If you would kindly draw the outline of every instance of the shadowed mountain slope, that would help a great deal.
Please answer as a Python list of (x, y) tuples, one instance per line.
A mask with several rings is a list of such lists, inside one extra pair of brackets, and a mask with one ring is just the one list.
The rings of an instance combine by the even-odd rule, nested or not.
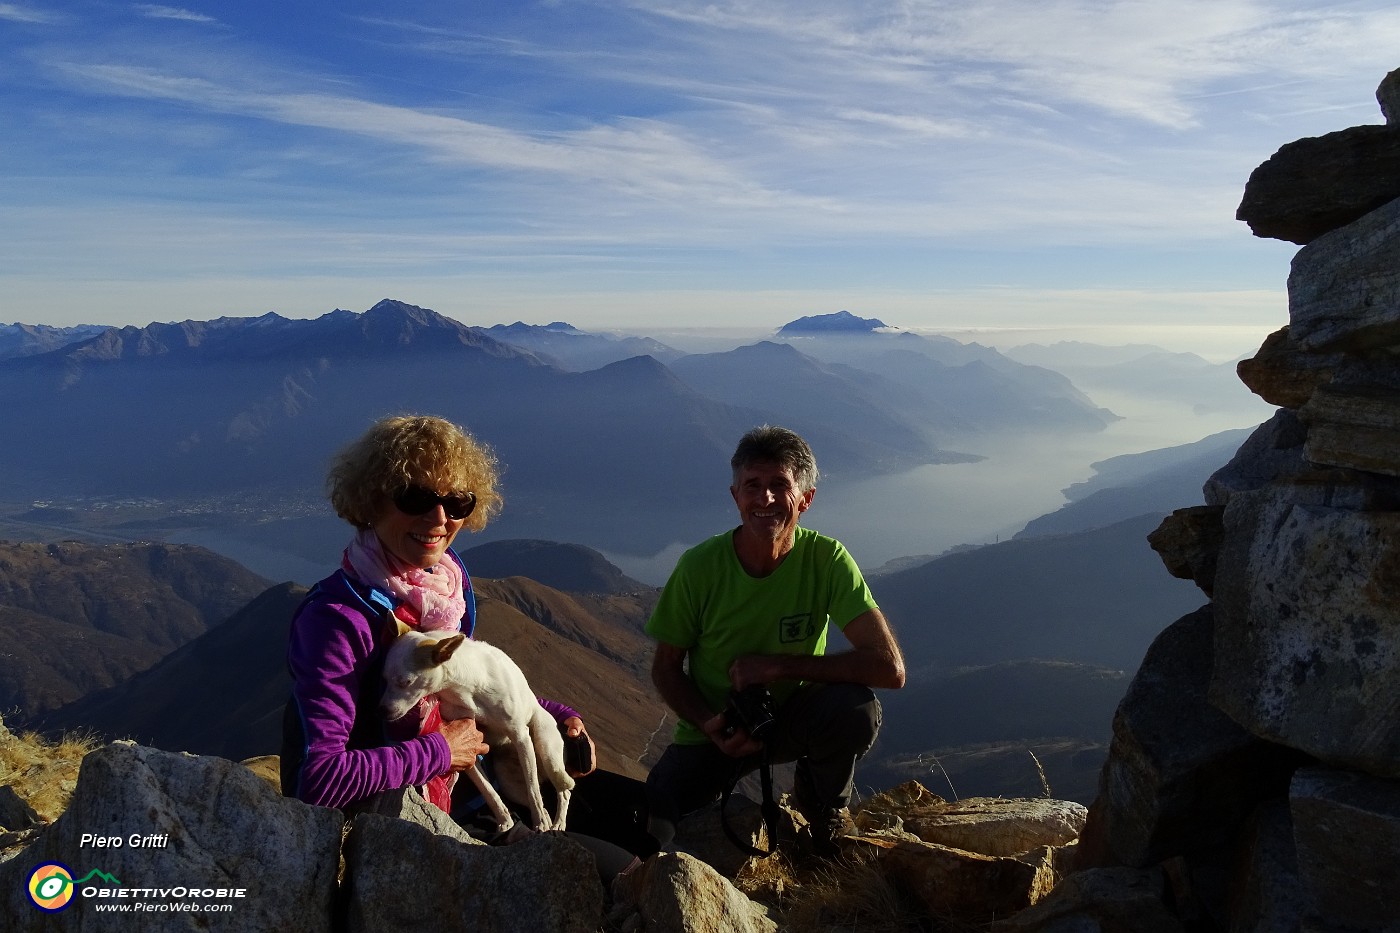
[(1012, 541), (952, 554), (871, 580), (872, 591), (897, 630), (912, 672), (927, 674), (1021, 658), (1057, 659), (1135, 671), (1152, 639), (1172, 620), (1200, 605), (1203, 596), (1193, 584), (1170, 577), (1144, 539), (1160, 523), (1160, 515), (1145, 515), (1082, 533)]
[(549, 587), (574, 593), (598, 593), (615, 594), (634, 593), (651, 588), (628, 577), (596, 550), (579, 545), (532, 539), (527, 540), (514, 539), (490, 542), (458, 552), (473, 575), (497, 579), (513, 576), (526, 576)]
[(228, 618), (269, 584), (240, 565), (198, 547), (146, 544), (96, 546), (65, 542), (57, 544), (0, 543), (0, 700), (0, 709), (17, 709), (21, 718), (47, 711), (91, 691), (118, 683)]

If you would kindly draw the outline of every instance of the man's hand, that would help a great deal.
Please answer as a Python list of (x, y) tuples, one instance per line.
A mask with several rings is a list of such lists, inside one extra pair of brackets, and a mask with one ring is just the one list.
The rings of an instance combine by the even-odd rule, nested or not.
[(756, 754), (762, 750), (763, 745), (751, 737), (744, 729), (736, 727), (732, 728), (728, 725), (725, 715), (721, 713), (701, 723), (701, 729), (720, 750), (730, 757), (741, 758)]
[(767, 685), (779, 680), (785, 679), (781, 674), (781, 656), (745, 655), (736, 658), (731, 664), (729, 670), (730, 683), (736, 691), (740, 691), (751, 685)]
[(439, 732), (447, 739), (452, 754), (451, 767), (452, 771), (464, 771), (474, 767), (478, 756), (489, 752), (489, 747), (485, 742), (484, 735), (477, 727), (474, 719), (468, 718), (443, 722)]

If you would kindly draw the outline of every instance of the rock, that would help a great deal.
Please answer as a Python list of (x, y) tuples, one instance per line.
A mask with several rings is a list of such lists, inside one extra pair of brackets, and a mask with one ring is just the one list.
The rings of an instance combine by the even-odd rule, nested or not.
[[(233, 909), (217, 915), (220, 931), (329, 930), (343, 819), (339, 812), (280, 797), (247, 769), (224, 759), (175, 754), (118, 741), (86, 756), (69, 808), (19, 856), (0, 865), (0, 916), (25, 917), (30, 930), (113, 930), (112, 918), (94, 909), (119, 897), (125, 903), (148, 905), (140, 927), (149, 930), (207, 929), (207, 915), (164, 906), (229, 903)], [(93, 879), (78, 890), (94, 890), (94, 896), (77, 895), (61, 913), (42, 914), (28, 901), (28, 876), (37, 864), (59, 861), (75, 872), (74, 880)], [(244, 895), (188, 893), (244, 890)], [(85, 833), (108, 841), (105, 846), (83, 838)], [(120, 886), (92, 873), (99, 871), (119, 881)]]
[(1348, 225), (1400, 195), (1400, 131), (1388, 126), (1364, 125), (1286, 144), (1250, 174), (1236, 217), (1248, 223), (1254, 235), (1307, 244), (1324, 234)]
[(1083, 835), (1095, 841), (1095, 851), (1084, 853), (1090, 864), (1150, 867), (1168, 858), (1228, 843), (1257, 802), (1272, 794), (1281, 796), (1292, 769), (1292, 756), (1259, 740), (1211, 705), (1206, 696), (1212, 672), (1213, 608), (1206, 606), (1170, 625), (1151, 645), (1114, 718), (1112, 743), (1101, 779), (1100, 797), (1091, 812)]
[(280, 755), (265, 755), (244, 759), (240, 763), (269, 784), (275, 792), (281, 794)]
[(778, 928), (764, 910), (740, 892), (709, 865), (687, 854), (662, 852), (649, 858), (643, 865), (614, 881), (613, 894), (618, 904), (640, 918), (642, 929), (672, 933), (770, 933)]
[(921, 901), (933, 915), (973, 922), (987, 921), (1023, 910), (1044, 898), (1055, 886), (1056, 876), (1048, 857), (1025, 861), (1016, 858), (988, 856), (955, 848), (929, 843), (893, 843), (884, 854), (881, 863), (885, 874)]
[(1165, 904), (1165, 887), (1160, 873), (1119, 867), (1092, 869), (1075, 874), (1062, 881), (1048, 897), (1029, 909), (989, 927), (990, 933), (1184, 933), (1184, 927)]
[(1301, 349), (1290, 339), (1289, 328), (1285, 326), (1267, 337), (1254, 357), (1237, 363), (1237, 373), (1242, 382), (1253, 392), (1271, 404), (1292, 409), (1301, 408), (1309, 400), (1316, 389), (1332, 380), (1335, 370), (1343, 361), (1343, 355), (1308, 352)]
[(42, 824), (42, 820), (36, 811), (9, 785), (0, 785), (0, 830), (20, 831)]
[(1166, 568), (1174, 577), (1192, 580), (1208, 597), (1212, 594), (1218, 552), (1223, 533), (1223, 506), (1211, 506), (1207, 505), (1178, 509), (1165, 518), (1156, 530), (1148, 536), (1148, 543), (1161, 558)]
[(1235, 893), (1231, 907), (1230, 933), (1295, 933), (1310, 904), (1301, 887), (1294, 846), (1293, 828), (1287, 802), (1280, 800), (1266, 803), (1254, 815), (1242, 836), (1241, 870), (1230, 886)]
[(1295, 254), (1288, 282), (1291, 339), (1299, 349), (1311, 352), (1361, 352), (1390, 349), (1400, 345), (1400, 200), (1391, 201), (1349, 225), (1318, 238)]
[(24, 849), (34, 841), (45, 827), (41, 826), (25, 830), (0, 832), (0, 863), (6, 862), (22, 853)]
[(1079, 803), (1043, 798), (997, 798), (975, 797), (947, 804), (942, 812), (905, 817), (903, 828), (923, 841), (995, 857), (1018, 856), (1038, 848), (1064, 845), (1077, 840), (1087, 814), (1086, 808)]
[(1250, 732), (1328, 762), (1388, 776), (1400, 776), (1400, 512), (1394, 511), (1394, 482), (1336, 471), (1333, 482), (1291, 483), (1233, 496), (1225, 512), (1225, 538), (1217, 570), (1215, 660), (1210, 695), (1212, 702)]
[(1309, 427), (1305, 449), (1307, 459), (1318, 464), (1351, 468), (1400, 477), (1400, 393), (1386, 388), (1348, 386), (1323, 386), (1318, 389), (1298, 414)]
[[(752, 854), (735, 846), (724, 832), (719, 803), (688, 815), (677, 824), (674, 848), (702, 860), (731, 881), (754, 858)], [(736, 837), (762, 851), (768, 851), (770, 847), (759, 804), (739, 794), (731, 794), (723, 815)], [(779, 837), (795, 838), (792, 813), (780, 806)]]
[(346, 931), (413, 930), (417, 933), (471, 930), (475, 933), (500, 933), (527, 930), (533, 933), (592, 933), (601, 926), (604, 892), (591, 854), (563, 834), (537, 833), (509, 846), (467, 845), (418, 825), (373, 813), (356, 815), (346, 839), (343, 905)]
[(435, 834), (448, 837), (464, 844), (473, 845), (486, 845), (472, 836), (438, 807), (428, 802), (415, 787), (410, 787), (382, 792), (371, 797), (361, 805), (356, 814), (371, 813), (381, 816), (392, 817), (427, 829)]
[(1334, 924), (1365, 931), (1392, 931), (1397, 929), (1396, 907), (1400, 902), (1400, 783), (1352, 773), (1322, 768), (1300, 768), (1289, 791), (1299, 874), (1321, 917)]
[(1256, 490), (1273, 481), (1308, 473), (1313, 469), (1302, 456), (1306, 437), (1306, 428), (1293, 411), (1281, 410), (1256, 430), (1239, 449), (1228, 463), (1209, 478), (1203, 488), (1206, 504), (1213, 506), (1223, 506), (1237, 493)]
[(1386, 119), (1387, 125), (1393, 126), (1400, 122), (1400, 69), (1388, 73), (1378, 87), (1376, 96), (1382, 113)]
[(931, 792), (917, 781), (908, 781), (863, 802), (853, 815), (857, 832), (866, 835), (894, 834), (991, 856), (1015, 856), (1043, 846), (1063, 846), (1078, 839), (1087, 810), (1079, 803), (1043, 798), (966, 798), (952, 803)]

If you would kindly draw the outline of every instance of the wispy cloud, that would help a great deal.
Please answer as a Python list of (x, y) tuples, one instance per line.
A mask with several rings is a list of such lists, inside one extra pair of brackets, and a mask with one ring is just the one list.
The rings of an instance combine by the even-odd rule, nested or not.
[(885, 84), (913, 91), (935, 84), (977, 86), (1053, 107), (1068, 103), (1178, 130), (1197, 126), (1201, 117), (1191, 98), (1219, 82), (1244, 76), (1325, 75), (1339, 57), (1361, 54), (1376, 60), (1400, 41), (1400, 10), (1341, 4), (1326, 6), (1241, 0), (1179, 0), (1171, 3), (1125, 0), (988, 0), (960, 5), (916, 0), (875, 0), (857, 5), (827, 0), (777, 0), (761, 3), (725, 0), (694, 7), (665, 0), (631, 0), (628, 7), (708, 31), (714, 41), (750, 46), (782, 41), (803, 49), (817, 72), (838, 60), (844, 84)]
[(9, 3), (0, 3), (0, 20), (31, 24), (52, 24), (60, 22), (62, 18), (58, 14), (43, 10)]
[(219, 22), (214, 18), (201, 13), (181, 8), (149, 4), (137, 4), (136, 8), (141, 15), (147, 18), (185, 21), (189, 22), (210, 24)]

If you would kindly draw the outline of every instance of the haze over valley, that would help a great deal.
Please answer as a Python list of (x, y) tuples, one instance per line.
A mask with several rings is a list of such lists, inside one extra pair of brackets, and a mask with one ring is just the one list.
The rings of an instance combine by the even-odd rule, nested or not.
[(325, 465), (332, 452), (380, 413), (428, 410), (459, 420), (496, 448), (505, 467), (506, 511), (471, 544), (510, 538), (549, 539), (597, 548), (638, 580), (662, 583), (680, 549), (732, 522), (726, 462), (739, 433), (764, 421), (789, 425), (810, 438), (825, 476), (807, 523), (846, 542), (864, 566), (1010, 537), (1031, 520), (1064, 504), (1063, 489), (1093, 477), (1091, 464), (1121, 455), (1191, 443), (1219, 431), (1255, 425), (1271, 412), (1233, 376), (1233, 366), (1144, 347), (1030, 346), (1007, 351), (893, 330), (849, 314), (813, 316), (748, 344), (690, 354), (649, 338), (583, 333), (563, 324), (468, 327), (411, 305), (386, 300), (364, 314), (338, 311), (309, 322), (266, 317), (114, 329), (13, 328), (0, 336), (0, 384), (10, 402), (11, 429), (34, 441), (0, 452), (12, 537), (81, 533), (201, 543), (270, 578), (313, 583), (338, 556), (346, 531), (320, 495)]

